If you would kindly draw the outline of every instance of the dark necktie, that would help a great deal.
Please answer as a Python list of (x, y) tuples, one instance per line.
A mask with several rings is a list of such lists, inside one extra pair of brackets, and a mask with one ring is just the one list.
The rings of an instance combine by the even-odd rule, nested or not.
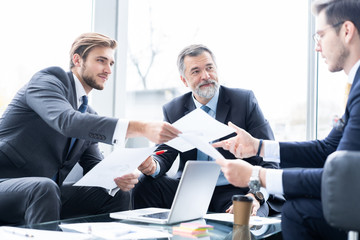
[[(197, 160), (204, 161), (209, 161), (210, 159), (210, 157), (206, 154), (199, 150), (197, 150)], [(208, 114), (209, 114), (210, 108), (208, 106), (204, 105), (203, 104), (200, 108)]]
[[(88, 98), (85, 94), (83, 97), (82, 95), (82, 103), (79, 108), (78, 111), (82, 113), (86, 113), (85, 112), (88, 106)], [(71, 150), (75, 142), (76, 138), (72, 138), (70, 144), (68, 152), (68, 155)]]

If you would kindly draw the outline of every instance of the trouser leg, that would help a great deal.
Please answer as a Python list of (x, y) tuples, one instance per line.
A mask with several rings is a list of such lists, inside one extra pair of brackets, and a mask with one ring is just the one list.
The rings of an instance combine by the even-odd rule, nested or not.
[(149, 176), (141, 175), (139, 179), (139, 183), (135, 187), (132, 192), (133, 198), (134, 209), (149, 207), (171, 208), (172, 203), (179, 183), (178, 179), (171, 178), (167, 176), (163, 176), (155, 179)]
[(0, 221), (9, 224), (23, 225), (21, 224), (29, 225), (43, 222), (59, 220), (60, 214), (61, 203), (60, 198), (60, 191), (57, 185), (51, 180), (47, 178), (37, 177), (27, 177), (23, 178), (10, 179), (0, 183), (0, 208), (2, 213), (0, 215)]
[(65, 186), (61, 186), (61, 196), (62, 204), (61, 219), (90, 215), (93, 215), (128, 210), (130, 205), (130, 193), (120, 190), (116, 193), (114, 197), (110, 196), (106, 190), (102, 188), (98, 187), (85, 187)]
[(317, 199), (290, 199), (285, 202), (282, 209), (282, 232), (284, 240), (301, 240), (305, 239), (309, 240), (313, 239), (314, 240), (339, 240), (347, 238), (346, 232), (334, 228), (327, 224), (326, 220), (324, 219), (321, 205), (321, 201)]

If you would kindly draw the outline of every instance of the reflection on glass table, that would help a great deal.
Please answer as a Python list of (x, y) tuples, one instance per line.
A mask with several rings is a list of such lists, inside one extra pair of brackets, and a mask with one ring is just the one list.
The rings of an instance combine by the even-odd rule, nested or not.
[[(102, 214), (100, 215), (96, 215), (69, 219), (38, 224), (30, 226), (22, 226), (22, 227), (35, 229), (59, 231), (69, 232), (73, 232), (75, 231), (68, 228), (61, 228), (61, 225), (80, 223), (89, 223), (89, 227), (91, 228), (91, 223), (112, 223), (120, 223), (149, 230), (157, 231), (164, 233), (172, 234), (172, 237), (161, 237), (159, 238), (155, 237), (149, 239), (174, 239), (172, 240), (194, 239), (194, 236), (190, 237), (187, 236), (174, 234), (172, 230), (174, 226), (179, 226), (181, 223), (170, 225), (162, 225), (145, 223), (123, 220), (114, 219), (109, 217), (109, 214)], [(233, 231), (233, 223), (206, 219), (199, 219), (194, 221), (213, 226), (213, 229), (208, 231), (208, 235), (198, 238), (202, 240), (220, 240), (226, 239), (228, 240), (232, 239)], [(280, 234), (281, 230), (281, 226), (280, 222), (275, 224), (271, 224), (259, 226), (252, 226), (250, 229), (251, 235), (251, 239), (263, 239), (271, 236)], [(95, 235), (89, 239), (115, 239), (104, 236), (100, 237)], [(119, 237), (118, 239), (127, 239), (125, 238)], [(87, 233), (91, 233), (90, 229)]]

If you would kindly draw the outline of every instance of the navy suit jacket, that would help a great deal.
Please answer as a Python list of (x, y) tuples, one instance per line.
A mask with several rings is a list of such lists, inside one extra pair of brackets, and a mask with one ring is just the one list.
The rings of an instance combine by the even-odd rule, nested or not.
[[(268, 122), (265, 118), (252, 91), (242, 89), (228, 88), (220, 85), (219, 96), (216, 112), (216, 119), (222, 123), (226, 124), (230, 121), (249, 132), (253, 136), (257, 138), (268, 139), (275, 139), (271, 128)], [(156, 176), (160, 176), (166, 173), (172, 165), (178, 154), (180, 154), (180, 159), (179, 168), (176, 177), (180, 178), (186, 162), (187, 160), (197, 160), (197, 149), (193, 149), (182, 153), (164, 144), (161, 144), (158, 149), (167, 149), (168, 151), (162, 155), (156, 156), (156, 158), (160, 165), (160, 173)], [(194, 110), (196, 107), (192, 98), (192, 92), (187, 93), (174, 99), (163, 106), (164, 120), (170, 123), (173, 123), (182, 117)], [(246, 160), (252, 164), (270, 168), (278, 168), (278, 164), (271, 162), (265, 162), (259, 157), (253, 157)], [(228, 151), (226, 151), (221, 148), (219, 151), (226, 159), (235, 159), (235, 156)], [(235, 133), (220, 139), (221, 141), (235, 135)]]
[[(85, 173), (98, 163), (103, 157), (99, 150), (97, 142), (111, 143), (117, 119), (98, 116), (92, 108), (88, 106), (87, 113), (81, 113), (77, 111), (77, 103), (75, 85), (72, 72), (67, 73), (58, 67), (51, 67), (36, 73), (28, 83), (21, 89), (17, 93), (0, 119), (0, 178), (8, 178), (38, 176), (51, 178), (58, 174), (58, 184), (61, 185), (63, 181), (72, 168), (78, 161), (83, 168)], [(68, 155), (69, 144), (72, 137), (79, 138)]]
[(280, 143), (280, 166), (284, 168), (294, 167), (309, 168), (313, 169), (284, 170), (283, 177), (283, 187), (285, 195), (290, 198), (295, 197), (313, 197), (320, 198), (321, 194), (321, 179), (324, 165), (328, 155), (337, 150), (360, 150), (360, 67), (357, 72), (350, 91), (344, 115), (341, 117), (344, 121), (344, 126), (342, 130), (334, 128), (325, 139), (303, 142), (284, 142)]

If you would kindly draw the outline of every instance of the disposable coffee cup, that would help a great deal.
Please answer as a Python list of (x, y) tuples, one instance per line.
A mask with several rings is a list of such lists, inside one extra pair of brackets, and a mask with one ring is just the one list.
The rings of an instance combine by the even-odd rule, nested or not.
[(234, 223), (234, 225), (249, 225), (250, 216), (251, 214), (251, 210), (253, 199), (252, 197), (243, 195), (233, 195), (232, 199), (233, 203)]

